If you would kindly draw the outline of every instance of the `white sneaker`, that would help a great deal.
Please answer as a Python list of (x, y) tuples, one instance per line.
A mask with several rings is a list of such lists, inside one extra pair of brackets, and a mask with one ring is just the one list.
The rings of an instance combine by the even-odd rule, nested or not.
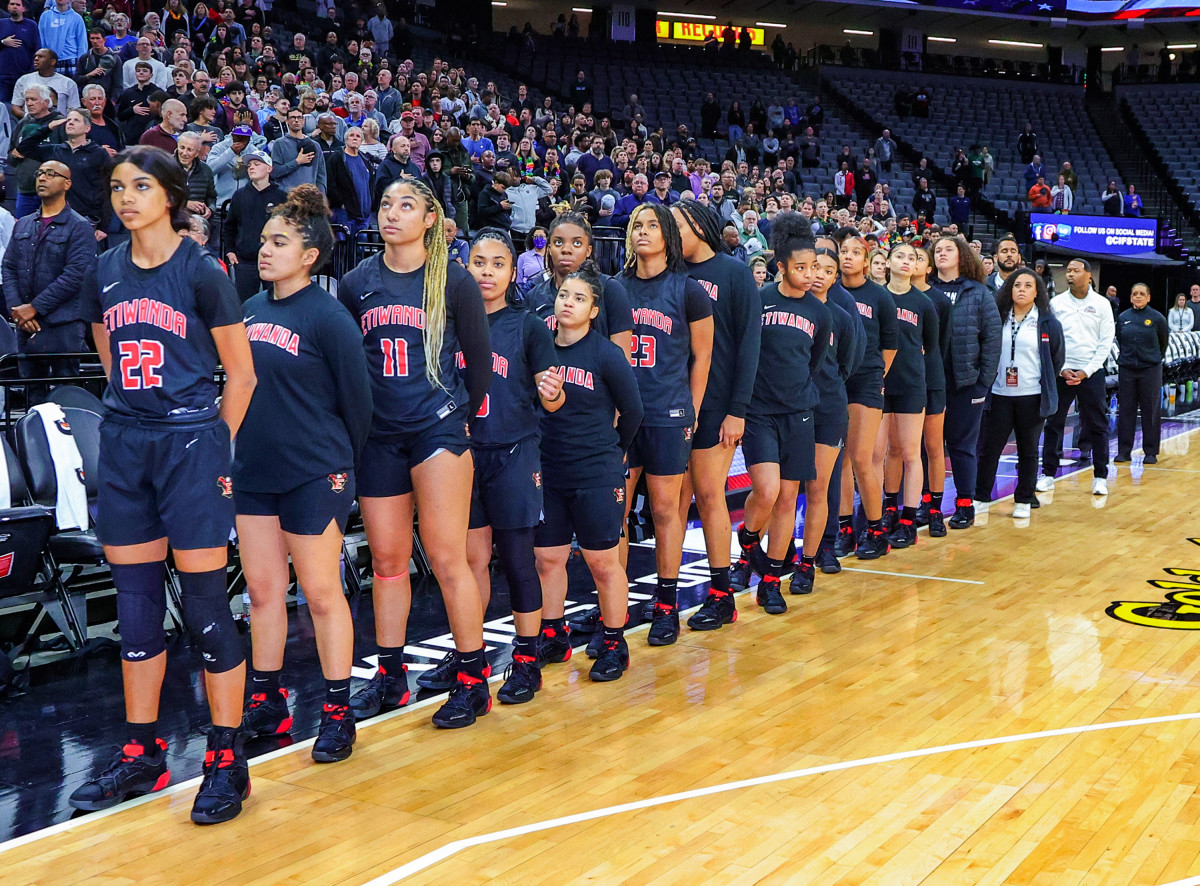
[(1028, 519), (1031, 515), (1031, 505), (1028, 503), (1016, 503), (1014, 507), (1013, 514), (1014, 519)]
[(988, 512), (991, 502), (987, 501), (973, 500), (972, 504), (975, 509), (977, 514)]
[(1042, 475), (1038, 477), (1036, 484), (1036, 490), (1039, 492), (1048, 492), (1053, 490), (1055, 486), (1055, 478), (1052, 476), (1046, 475)]
[(1093, 479), (1092, 488), (1092, 494), (1098, 496), (1108, 496), (1108, 491), (1107, 482), (1105, 478), (1100, 478), (1098, 477)]

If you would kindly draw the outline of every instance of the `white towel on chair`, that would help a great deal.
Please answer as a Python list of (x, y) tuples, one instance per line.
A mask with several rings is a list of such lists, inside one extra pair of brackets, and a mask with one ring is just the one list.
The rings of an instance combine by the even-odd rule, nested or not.
[(32, 408), (42, 421), (56, 475), (57, 497), (55, 508), (56, 522), (59, 530), (78, 529), (87, 529), (89, 523), (82, 457), (62, 408), (56, 403), (44, 403)]
[(0, 509), (8, 509), (12, 507), (9, 468), (7, 460), (2, 451), (0, 454)]

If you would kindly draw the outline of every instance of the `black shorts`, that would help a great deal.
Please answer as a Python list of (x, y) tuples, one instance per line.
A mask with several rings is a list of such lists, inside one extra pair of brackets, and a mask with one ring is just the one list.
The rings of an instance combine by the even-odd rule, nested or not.
[(556, 547), (570, 544), (573, 534), (578, 540), (580, 548), (593, 551), (608, 550), (618, 545), (625, 517), (625, 498), (626, 492), (624, 478), (617, 476), (612, 485), (568, 490), (548, 487), (544, 488), (544, 522), (536, 528), (535, 547)]
[(836, 448), (844, 447), (846, 437), (848, 433), (848, 413), (845, 403), (832, 403), (825, 409), (823, 404), (819, 404), (813, 412), (814, 432), (815, 443)]
[(946, 407), (946, 389), (931, 389), (926, 391), (926, 415), (935, 415), (944, 414)]
[(101, 423), (98, 465), (97, 536), (104, 545), (125, 546), (140, 544), (166, 537), (172, 549), (185, 550), (225, 547), (230, 539), (234, 517), (231, 474), (232, 462), (229, 429), (223, 421), (197, 426), (176, 428), (127, 424), (107, 418)]
[(750, 466), (765, 463), (779, 464), (781, 480), (806, 482), (816, 478), (815, 455), (815, 422), (812, 410), (794, 413), (748, 416), (742, 445), (746, 464)]
[(720, 429), (726, 414), (719, 414), (714, 411), (703, 411), (698, 414), (697, 429), (693, 435), (691, 450), (702, 450), (714, 448), (720, 444)]
[(884, 399), (884, 412), (898, 414), (919, 414), (925, 411), (927, 396), (927, 391), (918, 389), (895, 394), (885, 392)]
[(505, 530), (536, 527), (541, 520), (543, 504), (542, 479), (539, 440), (535, 437), (529, 437), (507, 448), (497, 447), (476, 448), (474, 452), (475, 466), (469, 528), (474, 529), (488, 527)]
[(671, 476), (684, 474), (687, 470), (693, 438), (692, 427), (664, 427), (643, 425), (638, 431), (629, 449), (628, 464), (631, 469), (643, 468), (645, 473), (654, 476)]
[(411, 470), (443, 450), (459, 455), (470, 450), (470, 441), (466, 431), (465, 410), (460, 410), (425, 429), (407, 434), (368, 438), (358, 465), (358, 495), (365, 497), (388, 497), (408, 494), (413, 491)]
[(884, 384), (882, 370), (876, 370), (869, 373), (858, 373), (847, 380), (846, 385), (847, 395), (849, 404), (854, 404), (876, 409), (882, 409), (884, 405)]
[(282, 531), (295, 535), (318, 536), (325, 532), (331, 521), (335, 522), (340, 532), (345, 532), (355, 497), (355, 476), (352, 470), (334, 473), (314, 479), (284, 493), (247, 492), (235, 489), (233, 500), (238, 516), (265, 516), (278, 517)]

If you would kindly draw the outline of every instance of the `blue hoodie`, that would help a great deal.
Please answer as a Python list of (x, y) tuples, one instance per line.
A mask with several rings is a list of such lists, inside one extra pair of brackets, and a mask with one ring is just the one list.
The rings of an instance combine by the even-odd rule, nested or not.
[(52, 49), (58, 55), (60, 72), (69, 73), (73, 72), (77, 60), (88, 51), (88, 41), (85, 23), (82, 17), (70, 7), (62, 13), (53, 5), (49, 5), (37, 20), (42, 47)]

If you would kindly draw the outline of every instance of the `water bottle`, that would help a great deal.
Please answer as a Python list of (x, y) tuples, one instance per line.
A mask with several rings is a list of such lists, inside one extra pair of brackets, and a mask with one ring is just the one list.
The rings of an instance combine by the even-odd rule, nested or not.
[(1160, 408), (1165, 414), (1168, 404), (1168, 385), (1162, 385), (1160, 392)]
[(1168, 401), (1167, 408), (1167, 415), (1170, 417), (1174, 417), (1176, 413), (1176, 387), (1173, 385), (1169, 385)]
[(1108, 416), (1108, 424), (1110, 433), (1115, 431), (1117, 423), (1117, 414), (1118, 410), (1117, 401), (1117, 396), (1114, 392), (1110, 400)]

